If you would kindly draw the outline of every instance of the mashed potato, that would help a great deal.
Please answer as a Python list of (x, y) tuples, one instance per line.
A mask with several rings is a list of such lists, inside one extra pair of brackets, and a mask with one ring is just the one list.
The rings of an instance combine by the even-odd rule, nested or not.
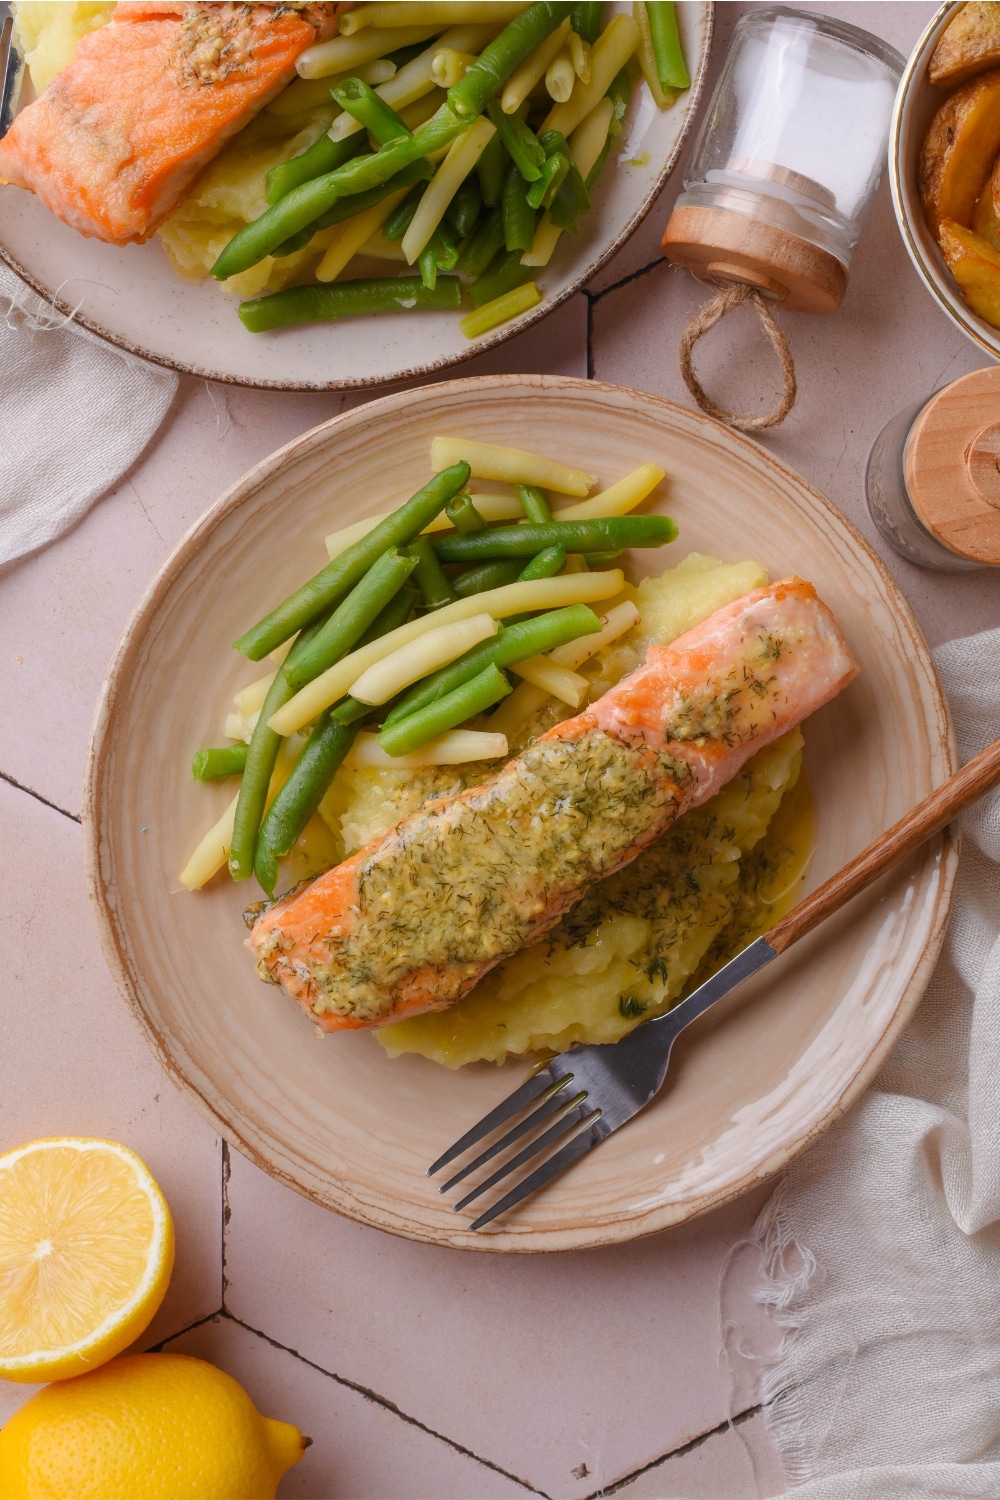
[(115, 8), (114, 0), (79, 0), (75, 3), (54, 3), (48, 0), (16, 0), (12, 7), (17, 47), (27, 64), (35, 94), (41, 94), (56, 74), (73, 61), (80, 38), (104, 25)]
[[(392, 1056), (414, 1051), (452, 1068), (480, 1059), (502, 1063), (508, 1054), (564, 1049), (576, 1041), (610, 1042), (674, 1003), (688, 985), (775, 918), (798, 879), (810, 841), (801, 837), (808, 793), (800, 782), (802, 736), (796, 729), (757, 755), (710, 803), (684, 816), (670, 832), (621, 872), (593, 888), (548, 936), (491, 971), (467, 997), (449, 1008), (379, 1029), (374, 1036)], [(626, 590), (640, 610), (640, 623), (581, 670), (589, 677), (591, 702), (637, 665), (651, 642), (668, 643), (715, 610), (766, 582), (766, 572), (753, 562), (730, 565), (694, 553), (676, 567)], [(482, 779), (482, 766), (405, 772), (367, 768), (341, 771), (320, 807), (348, 855), (434, 796), (448, 795)], [(564, 716), (566, 709), (552, 702), (524, 727), (511, 752)]]

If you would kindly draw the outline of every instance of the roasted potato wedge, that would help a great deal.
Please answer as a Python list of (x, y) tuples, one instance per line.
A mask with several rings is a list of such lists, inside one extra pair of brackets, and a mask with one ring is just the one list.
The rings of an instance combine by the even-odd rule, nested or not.
[(971, 224), (972, 230), (991, 245), (995, 250), (1000, 251), (1000, 208), (997, 201), (1000, 196), (1000, 159), (999, 157), (974, 209)]
[(921, 151), (918, 176), (924, 213), (929, 226), (936, 237), (942, 221), (950, 220), (967, 227), (1000, 150), (1000, 68), (979, 76), (959, 88), (944, 102), (933, 119)]
[(1000, 4), (987, 2), (965, 4), (940, 38), (930, 60), (928, 72), (931, 83), (939, 87), (951, 87), (1000, 64)]
[(973, 311), (994, 327), (1000, 328), (1000, 252), (973, 231), (954, 222), (946, 221), (940, 227), (940, 246), (947, 265), (958, 284), (965, 300)]

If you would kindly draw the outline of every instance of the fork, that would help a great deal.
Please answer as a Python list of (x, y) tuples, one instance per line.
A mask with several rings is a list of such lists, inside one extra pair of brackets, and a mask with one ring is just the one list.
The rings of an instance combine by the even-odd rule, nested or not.
[(5, 135), (11, 124), (16, 109), (23, 73), (23, 63), (14, 43), (12, 18), (7, 4), (1, 4), (0, 9), (0, 140)]
[(900, 861), (945, 827), (957, 813), (1000, 782), (1000, 738), (987, 747), (840, 870), (671, 1010), (641, 1025), (616, 1043), (576, 1046), (535, 1069), (526, 1081), (441, 1155), (427, 1171), (428, 1177), (452, 1164), (512, 1120), (510, 1127), (439, 1187), (444, 1194), (526, 1138), (530, 1139), (453, 1205), (456, 1213), (565, 1138), (569, 1139), (481, 1213), (469, 1227), (476, 1231), (529, 1196), (586, 1154), (648, 1105), (663, 1087), (675, 1038), (692, 1022)]

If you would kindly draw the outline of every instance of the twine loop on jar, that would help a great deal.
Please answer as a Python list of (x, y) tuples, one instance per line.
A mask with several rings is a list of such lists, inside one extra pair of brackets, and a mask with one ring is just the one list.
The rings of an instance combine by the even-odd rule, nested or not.
[[(752, 432), (778, 425), (788, 414), (796, 400), (797, 388), (793, 361), (786, 337), (774, 318), (766, 299), (757, 287), (740, 283), (722, 285), (715, 296), (691, 318), (681, 338), (680, 347), (680, 369), (686, 385), (700, 408), (708, 414), (742, 432)], [(695, 343), (724, 317), (745, 302), (751, 302), (756, 310), (764, 330), (780, 362), (783, 384), (782, 396), (778, 404), (771, 412), (756, 416), (743, 416), (719, 406), (707, 393), (693, 369), (692, 354)]]

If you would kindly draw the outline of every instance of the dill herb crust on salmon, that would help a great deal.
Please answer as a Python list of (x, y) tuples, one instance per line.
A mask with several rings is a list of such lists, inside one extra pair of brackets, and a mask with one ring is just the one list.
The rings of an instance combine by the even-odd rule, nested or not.
[(597, 881), (625, 866), (686, 811), (703, 803), (740, 771), (747, 760), (836, 695), (858, 669), (831, 615), (810, 584), (794, 578), (762, 587), (718, 611), (668, 646), (650, 646), (645, 663), (583, 712), (549, 730), (482, 785), (423, 807), (337, 867), (271, 907), (258, 919), (247, 941), (262, 977), (280, 984), (323, 1030), (373, 1028), (454, 1003), (499, 962), (546, 933)]
[(79, 39), (75, 61), (58, 73), (40, 97), (20, 112), (0, 144), (0, 181), (33, 191), (52, 212), (82, 235), (117, 244), (145, 241), (182, 200), (203, 168), (295, 75), (295, 62), (302, 52), (333, 30), (340, 4), (289, 4), (143, 4), (120, 3), (107, 24)]

